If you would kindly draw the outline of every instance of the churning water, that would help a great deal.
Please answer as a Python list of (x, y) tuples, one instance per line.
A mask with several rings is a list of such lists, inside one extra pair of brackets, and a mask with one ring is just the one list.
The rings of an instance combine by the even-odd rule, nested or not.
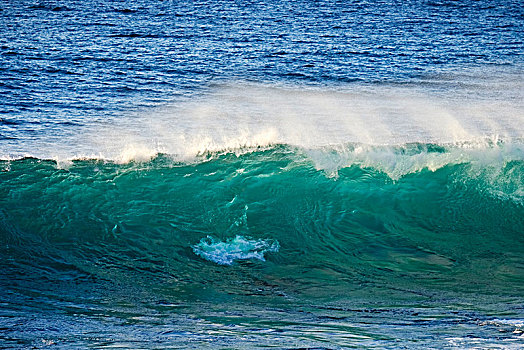
[(202, 348), (244, 349), (267, 348), (520, 348), (524, 346), (524, 78), (523, 62), (524, 8), (520, 1), (277, 1), (255, 2), (209, 1), (48, 1), (16, 0), (0, 4), (0, 348)]

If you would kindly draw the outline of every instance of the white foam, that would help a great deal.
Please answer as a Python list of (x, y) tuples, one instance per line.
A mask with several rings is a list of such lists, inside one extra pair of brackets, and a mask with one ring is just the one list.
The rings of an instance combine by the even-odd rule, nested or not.
[(481, 139), (474, 142), (465, 142), (452, 144), (440, 145), (438, 151), (432, 150), (427, 147), (432, 145), (409, 144), (386, 146), (381, 146), (362, 144), (330, 146), (305, 150), (305, 154), (311, 159), (316, 169), (325, 171), (327, 175), (336, 177), (340, 169), (354, 165), (371, 168), (384, 172), (393, 180), (397, 180), (405, 175), (418, 172), (424, 169), (435, 171), (447, 165), (469, 163), (476, 169), (484, 169), (488, 167), (494, 169), (500, 170), (510, 161), (524, 161), (524, 142), (505, 143), (494, 142), (490, 139)]
[(251, 239), (238, 235), (233, 238), (223, 241), (210, 236), (205, 237), (197, 244), (193, 246), (193, 251), (198, 255), (205, 259), (221, 265), (230, 265), (237, 260), (242, 260), (255, 259), (265, 261), (264, 255), (268, 252), (277, 252), (279, 249), (279, 243), (275, 240)]
[(520, 334), (524, 333), (524, 320), (522, 319), (494, 319), (492, 320), (485, 321), (479, 324), (482, 325), (490, 325), (498, 327), (507, 327), (514, 328), (516, 332), (514, 332)]

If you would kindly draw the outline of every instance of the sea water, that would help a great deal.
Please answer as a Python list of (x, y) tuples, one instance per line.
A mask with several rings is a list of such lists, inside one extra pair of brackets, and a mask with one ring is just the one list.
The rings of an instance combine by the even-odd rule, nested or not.
[(61, 1), (14, 0), (0, 2), (0, 348), (22, 349), (133, 348), (258, 349), (427, 348), (442, 349), (522, 348), (524, 344), (524, 7), (520, 1), (155, 1)]

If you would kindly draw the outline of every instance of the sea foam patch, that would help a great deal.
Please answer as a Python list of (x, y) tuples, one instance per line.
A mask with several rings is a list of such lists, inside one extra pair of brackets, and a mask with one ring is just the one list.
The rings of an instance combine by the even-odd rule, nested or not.
[(265, 261), (264, 253), (273, 252), (278, 252), (280, 247), (278, 241), (269, 239), (268, 240), (258, 239), (251, 239), (238, 235), (233, 238), (222, 241), (211, 236), (204, 238), (197, 244), (193, 246), (193, 250), (196, 254), (209, 261), (222, 265), (230, 265), (237, 260), (242, 260), (255, 259)]

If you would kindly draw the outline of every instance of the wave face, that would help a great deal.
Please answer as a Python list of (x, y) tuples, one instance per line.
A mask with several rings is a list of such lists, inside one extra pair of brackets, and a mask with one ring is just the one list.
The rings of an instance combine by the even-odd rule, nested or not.
[[(388, 284), (410, 284), (444, 286), (449, 290), (472, 290), (498, 294), (522, 288), (522, 272), (519, 260), (522, 250), (522, 229), (524, 222), (524, 148), (522, 144), (496, 144), (479, 149), (417, 144), (395, 147), (369, 148), (359, 145), (347, 145), (344, 151), (299, 149), (283, 145), (256, 150), (207, 154), (197, 162), (180, 163), (162, 154), (149, 161), (124, 164), (94, 160), (76, 160), (63, 169), (54, 161), (31, 158), (2, 162), (0, 193), (2, 212), (3, 263), (11, 268), (45, 269), (57, 264), (56, 268), (45, 273), (69, 273), (73, 276), (124, 276), (138, 271), (155, 279), (186, 273), (197, 265), (202, 268), (193, 279), (205, 280), (214, 263), (226, 265), (252, 263), (271, 271), (272, 279), (290, 278), (296, 288), (314, 288), (320, 283), (330, 292), (329, 284), (350, 284), (388, 275)], [(482, 286), (487, 278), (491, 284)]]
[(332, 1), (208, 1), (18, 0), (1, 2), (0, 11), (0, 348), (16, 349), (157, 349), (161, 348), (230, 349), (369, 349), (524, 348), (524, 61), (522, 0)]
[[(157, 335), (159, 343), (184, 345), (189, 341), (200, 342), (208, 334), (222, 334), (236, 321), (230, 337), (252, 332), (257, 345), (270, 341), (263, 329), (280, 329), (283, 335), (275, 336), (287, 345), (303, 335), (304, 325), (313, 322), (316, 330), (328, 338), (302, 340), (302, 344), (357, 344), (374, 347), (386, 339), (398, 339), (400, 328), (384, 330), (383, 323), (394, 324), (402, 319), (402, 337), (412, 337), (429, 324), (435, 337), (446, 334), (445, 346), (469, 347), (471, 343), (455, 325), (483, 334), (483, 343), (494, 345), (492, 331), (518, 347), (521, 318), (519, 307), (524, 284), (522, 260), (524, 216), (524, 144), (494, 143), (482, 146), (462, 145), (411, 144), (379, 147), (356, 144), (313, 150), (284, 145), (204, 154), (187, 164), (162, 153), (148, 161), (121, 164), (98, 159), (70, 161), (66, 167), (56, 161), (31, 158), (0, 162), (0, 267), (4, 274), (2, 299), (10, 302), (4, 313), (22, 308), (38, 313), (32, 305), (56, 305), (42, 317), (51, 319), (35, 335), (47, 343), (86, 344), (74, 336), (75, 332), (105, 334), (127, 330), (135, 337), (154, 337), (159, 327), (171, 330), (174, 323), (178, 332)], [(64, 338), (57, 338), (44, 327), (58, 323), (71, 325)], [(482, 310), (508, 316), (492, 321)], [(38, 327), (39, 322), (29, 322), (25, 328)], [(85, 320), (74, 323), (79, 311)], [(128, 336), (116, 341), (128, 345)], [(256, 324), (262, 331), (249, 331)], [(359, 325), (348, 327), (347, 319)]]

